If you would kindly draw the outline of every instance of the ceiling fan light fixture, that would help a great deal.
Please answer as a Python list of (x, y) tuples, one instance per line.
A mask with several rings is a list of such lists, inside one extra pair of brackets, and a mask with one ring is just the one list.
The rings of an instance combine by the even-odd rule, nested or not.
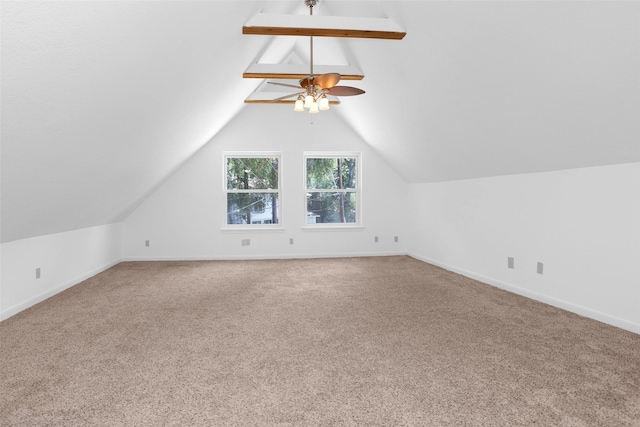
[[(339, 73), (333, 72), (315, 75), (313, 69), (313, 36), (310, 36), (310, 71), (308, 76), (304, 77), (299, 80), (299, 86), (277, 82), (266, 82), (271, 84), (294, 88), (303, 91), (296, 93), (282, 96), (270, 101), (275, 102), (286, 100), (290, 98), (297, 97), (295, 102), (294, 111), (299, 112), (308, 109), (310, 113), (315, 114), (322, 110), (323, 111), (330, 110), (330, 102), (327, 95), (336, 96), (348, 96), (359, 95), (365, 93), (363, 90), (353, 87), (347, 86), (337, 86), (341, 78)], [(319, 0), (304, 0), (305, 4), (309, 9), (309, 15), (313, 15), (313, 8)]]
[(325, 111), (330, 109), (329, 105), (329, 101), (326, 95), (322, 95), (322, 96), (319, 101), (319, 110)]
[(307, 94), (304, 101), (304, 107), (307, 108), (311, 108), (312, 104), (316, 101), (315, 100), (313, 96), (309, 94)]

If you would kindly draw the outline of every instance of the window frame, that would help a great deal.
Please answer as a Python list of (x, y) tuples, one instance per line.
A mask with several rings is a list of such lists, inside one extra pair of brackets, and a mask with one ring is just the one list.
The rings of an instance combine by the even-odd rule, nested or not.
[[(222, 158), (222, 197), (224, 201), (222, 204), (223, 215), (222, 216), (222, 231), (236, 231), (241, 232), (252, 231), (284, 231), (282, 209), (283, 205), (282, 194), (282, 153), (273, 151), (224, 151)], [(276, 158), (278, 161), (278, 189), (251, 189), (245, 190), (241, 189), (231, 190), (227, 188), (227, 166), (229, 158)], [(232, 194), (253, 193), (277, 193), (278, 201), (278, 223), (244, 224), (228, 224), (228, 205), (228, 194)]]
[[(315, 151), (303, 152), (303, 185), (304, 195), (303, 199), (304, 207), (303, 211), (304, 215), (302, 229), (307, 230), (350, 229), (359, 229), (363, 228), (362, 211), (363, 211), (362, 196), (362, 153), (358, 151), (325, 151), (319, 152)], [(311, 189), (307, 188), (307, 158), (329, 158), (333, 159), (342, 158), (356, 158), (356, 184), (354, 189)], [(355, 222), (341, 223), (307, 223), (307, 194), (310, 192), (336, 192), (336, 190), (348, 193), (355, 193), (355, 203), (356, 207)]]

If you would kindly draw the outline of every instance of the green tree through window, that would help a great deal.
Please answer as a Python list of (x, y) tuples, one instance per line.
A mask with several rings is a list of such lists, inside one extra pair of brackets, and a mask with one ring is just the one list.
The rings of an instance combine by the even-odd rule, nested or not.
[(225, 156), (226, 184), (227, 208), (226, 221), (227, 225), (234, 224), (279, 224), (279, 156), (249, 156), (245, 157)]
[(308, 155), (305, 160), (306, 174), (307, 209), (307, 224), (330, 223), (354, 224), (359, 222), (359, 201), (358, 164), (359, 156), (341, 156), (329, 157)]

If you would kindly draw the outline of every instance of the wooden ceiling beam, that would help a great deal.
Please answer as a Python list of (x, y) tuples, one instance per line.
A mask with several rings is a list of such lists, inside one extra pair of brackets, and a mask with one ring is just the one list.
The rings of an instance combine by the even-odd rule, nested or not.
[[(288, 100), (281, 100), (275, 101), (264, 99), (246, 99), (245, 98), (244, 103), (251, 104), (291, 104), (291, 105), (295, 104), (296, 99)], [(336, 105), (340, 104), (340, 101), (329, 101), (330, 106), (331, 105)]]
[(401, 40), (406, 34), (399, 26), (389, 19), (385, 18), (364, 18), (333, 16), (285, 15), (260, 13), (249, 20), (243, 28), (243, 34), (279, 36), (308, 36), (331, 37), (362, 38), (369, 38), (395, 40)]
[[(273, 101), (275, 99), (287, 94), (287, 92), (265, 92), (254, 92), (249, 95), (244, 101), (244, 103), (251, 104), (294, 104), (297, 98), (295, 95), (288, 99)], [(332, 105), (336, 105), (340, 104), (340, 100), (334, 96), (328, 95), (329, 103)]]
[[(308, 65), (282, 64), (253, 64), (247, 68), (243, 74), (243, 78), (283, 79), (293, 79), (297, 80), (308, 77), (310, 69)], [(365, 77), (360, 70), (353, 66), (338, 66), (314, 65), (314, 74), (318, 75), (333, 72), (339, 73), (341, 80), (361, 80)]]
[[(308, 77), (309, 73), (296, 74), (280, 73), (253, 73), (245, 72), (243, 74), (243, 78), (251, 78), (274, 79), (290, 79), (299, 80)], [(346, 75), (341, 73), (341, 80), (361, 80), (365, 76), (355, 75)], [(323, 74), (325, 73), (314, 73), (317, 75)]]

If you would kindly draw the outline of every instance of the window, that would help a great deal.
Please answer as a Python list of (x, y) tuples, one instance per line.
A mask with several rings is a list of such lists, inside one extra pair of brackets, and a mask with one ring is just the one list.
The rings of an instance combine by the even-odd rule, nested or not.
[(360, 153), (306, 153), (305, 158), (306, 202), (306, 224), (330, 224), (359, 225), (361, 213), (360, 202), (360, 177), (359, 173), (360, 161)]
[(279, 164), (281, 156), (272, 154), (225, 154), (224, 158), (225, 164), (226, 221), (226, 225), (250, 225), (263, 228), (265, 224), (279, 224), (280, 180)]

